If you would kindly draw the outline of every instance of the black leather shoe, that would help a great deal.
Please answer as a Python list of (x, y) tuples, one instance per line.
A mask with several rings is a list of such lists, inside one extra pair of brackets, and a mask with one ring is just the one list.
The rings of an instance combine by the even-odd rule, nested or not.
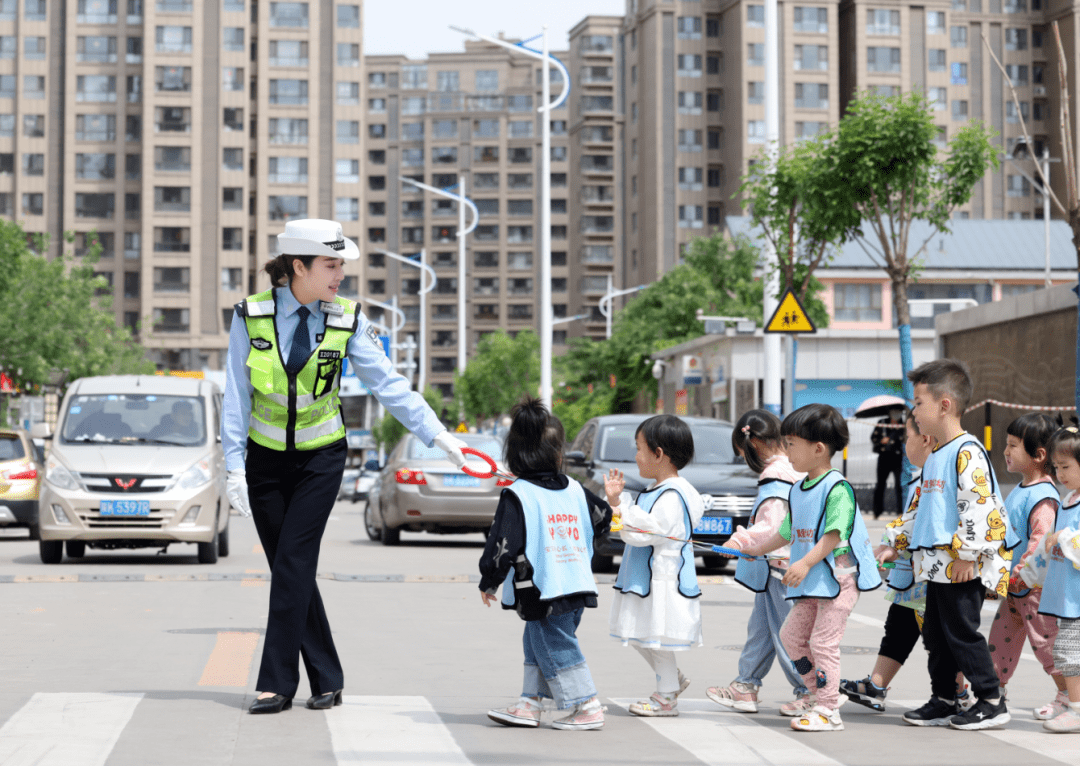
[(254, 714), (263, 714), (278, 713), (290, 709), (292, 705), (292, 699), (281, 694), (277, 694), (273, 696), (261, 699), (256, 699), (251, 705), (249, 709), (249, 713)]
[(325, 710), (343, 704), (342, 695), (344, 690), (336, 690), (338, 691), (313, 696), (308, 699), (306, 703), (306, 708), (317, 710)]

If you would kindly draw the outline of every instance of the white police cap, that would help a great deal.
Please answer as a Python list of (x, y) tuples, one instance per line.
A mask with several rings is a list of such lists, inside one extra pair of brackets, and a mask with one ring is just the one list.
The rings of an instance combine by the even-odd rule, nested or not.
[(320, 219), (301, 219), (286, 222), (285, 232), (277, 235), (279, 253), (291, 255), (319, 255), (347, 260), (357, 260), (360, 254), (357, 245), (351, 240), (343, 236), (341, 224), (335, 221)]

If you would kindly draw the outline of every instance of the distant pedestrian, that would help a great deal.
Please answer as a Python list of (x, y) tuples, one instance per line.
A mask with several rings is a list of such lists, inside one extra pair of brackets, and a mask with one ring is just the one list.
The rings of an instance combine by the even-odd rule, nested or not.
[(458, 466), (464, 465), (463, 443), (449, 434), (424, 400), (391, 365), (372, 326), (357, 303), (337, 296), (345, 260), (359, 259), (359, 250), (336, 222), (314, 219), (289, 221), (277, 239), (281, 253), (265, 266), (274, 287), (238, 303), (230, 334), (222, 429), (229, 501), (243, 516), (252, 516), (271, 570), (269, 612), (257, 687), (261, 693), (250, 707), (250, 713), (277, 713), (290, 708), (299, 683), (299, 659), (303, 658), (312, 692), (307, 708), (326, 709), (342, 703), (343, 673), (315, 579), (321, 539), (341, 483), (348, 451), (339, 393), (342, 362), (347, 357), (363, 383), (387, 409), (426, 444), (441, 447)]
[(615, 586), (616, 592), (610, 615), (609, 635), (641, 653), (655, 673), (657, 689), (648, 699), (629, 705), (630, 714), (649, 717), (678, 715), (677, 698), (690, 683), (677, 668), (676, 653), (702, 644), (700, 598), (701, 590), (697, 582), (694, 549), (687, 541), (704, 512), (704, 501), (691, 484), (677, 473), (694, 458), (694, 439), (687, 424), (673, 415), (657, 415), (642, 422), (635, 433), (637, 466), (640, 477), (655, 481), (632, 502), (628, 493), (623, 492), (625, 481), (621, 472), (612, 472), (605, 483), (605, 491), (614, 512), (622, 517), (621, 538), (626, 545)]
[(605, 715), (575, 633), (585, 609), (597, 607), (597, 592), (591, 569), (594, 537), (607, 530), (612, 516), (609, 505), (560, 472), (564, 440), (563, 424), (539, 401), (528, 397), (513, 408), (505, 446), (505, 463), (518, 478), (503, 491), (480, 563), (482, 602), (487, 606), (496, 601), (496, 594), (501, 584), (503, 609), (515, 610), (526, 623), (524, 633), (525, 674), (521, 699), (506, 708), (489, 710), (488, 717), (502, 725), (533, 728), (539, 726), (545, 698), (553, 699), (556, 708), (569, 714), (552, 722), (553, 728), (568, 730), (600, 729)]
[(888, 477), (893, 475), (897, 514), (903, 511), (902, 501), (903, 489), (901, 480), (903, 461), (904, 418), (905, 412), (904, 408), (898, 407), (889, 411), (888, 417), (878, 421), (871, 435), (873, 450), (878, 456), (877, 467), (877, 480), (874, 492), (873, 507), (873, 515), (876, 520), (884, 513), (884, 500)]

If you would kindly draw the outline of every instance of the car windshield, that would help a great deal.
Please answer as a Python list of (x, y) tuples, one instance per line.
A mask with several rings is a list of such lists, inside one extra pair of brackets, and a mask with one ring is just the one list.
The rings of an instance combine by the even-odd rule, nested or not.
[[(695, 456), (692, 464), (697, 465), (720, 464), (733, 464), (736, 459), (731, 444), (731, 426), (693, 423), (690, 425), (694, 442)], [(606, 462), (619, 462), (634, 463), (636, 454), (635, 435), (638, 424), (631, 423), (606, 426), (602, 430), (602, 444), (600, 460)]]
[[(469, 446), (482, 452), (497, 460), (501, 460), (503, 451), (502, 442), (492, 437), (466, 434), (456, 435)], [(438, 447), (428, 447), (418, 440), (413, 438), (409, 447), (408, 454), (409, 459), (426, 460), (441, 460), (446, 459), (446, 453)]]
[(0, 462), (23, 458), (25, 455), (21, 441), (17, 436), (11, 435), (0, 435)]
[(204, 399), (193, 396), (174, 396), (131, 394), (98, 394), (72, 397), (66, 414), (61, 438), (64, 443), (128, 444), (135, 445), (150, 444), (192, 446), (205, 444), (206, 438)]

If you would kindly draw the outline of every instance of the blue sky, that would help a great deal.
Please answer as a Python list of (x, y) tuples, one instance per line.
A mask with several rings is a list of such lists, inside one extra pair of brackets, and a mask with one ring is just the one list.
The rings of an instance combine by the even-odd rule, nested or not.
[(484, 34), (495, 35), (502, 30), (509, 37), (527, 38), (539, 33), (544, 23), (548, 26), (550, 45), (553, 50), (567, 48), (569, 29), (587, 15), (621, 15), (625, 9), (625, 0), (586, 0), (582, 3), (565, 0), (548, 0), (544, 2), (521, 2), (516, 0), (380, 0), (367, 0), (364, 4), (365, 37), (364, 55), (387, 54), (405, 54), (413, 58), (420, 58), (431, 52), (449, 52), (462, 50), (464, 36), (447, 28), (449, 24), (471, 29)]

